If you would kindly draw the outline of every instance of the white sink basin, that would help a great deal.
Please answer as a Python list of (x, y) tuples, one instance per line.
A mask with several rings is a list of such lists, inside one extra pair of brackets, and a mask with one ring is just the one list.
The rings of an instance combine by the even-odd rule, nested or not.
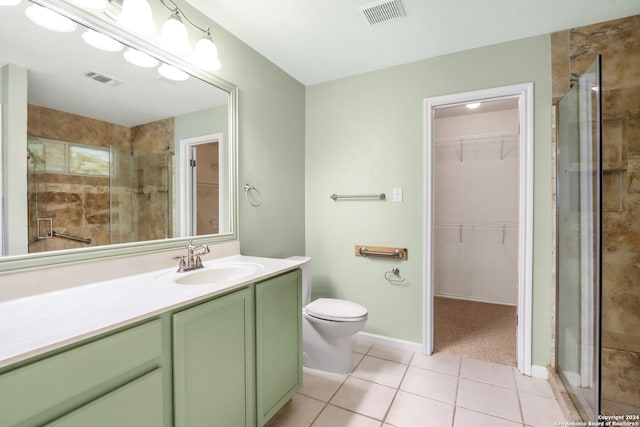
[(262, 267), (261, 265), (252, 263), (242, 262), (234, 262), (232, 263), (216, 264), (194, 271), (183, 273), (177, 273), (173, 281), (177, 284), (186, 285), (206, 285), (242, 279), (257, 273)]

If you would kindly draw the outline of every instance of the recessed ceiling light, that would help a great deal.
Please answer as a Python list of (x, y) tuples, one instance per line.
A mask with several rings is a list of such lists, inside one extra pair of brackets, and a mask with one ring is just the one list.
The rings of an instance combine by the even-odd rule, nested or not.
[(92, 30), (88, 30), (82, 34), (82, 37), (85, 42), (91, 46), (101, 50), (112, 52), (116, 52), (122, 50), (124, 46), (119, 42), (115, 40), (110, 37)]
[(0, 0), (0, 6), (13, 6), (17, 5), (22, 1), (20, 0)]
[(186, 80), (189, 76), (188, 74), (181, 70), (172, 66), (166, 64), (162, 64), (158, 69), (158, 72), (161, 76), (174, 81), (182, 81)]
[(474, 109), (478, 108), (481, 104), (480, 102), (474, 102), (476, 103), (472, 103), (466, 104), (466, 107), (469, 109)]
[(139, 51), (132, 48), (127, 49), (123, 55), (126, 60), (132, 64), (142, 67), (147, 68), (151, 68), (157, 66), (159, 63), (159, 61), (151, 56)]
[(58, 13), (39, 5), (33, 4), (26, 9), (25, 11), (29, 19), (33, 22), (42, 27), (53, 31), (62, 32), (73, 32), (76, 28), (76, 23), (70, 19)]

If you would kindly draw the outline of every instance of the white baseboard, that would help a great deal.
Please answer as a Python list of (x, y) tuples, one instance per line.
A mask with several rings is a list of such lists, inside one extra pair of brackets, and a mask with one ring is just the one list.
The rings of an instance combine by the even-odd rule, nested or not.
[(360, 332), (355, 335), (354, 339), (360, 342), (373, 345), (379, 345), (400, 350), (421, 353), (423, 352), (423, 344), (414, 342), (397, 339), (379, 335), (362, 332)]
[(544, 379), (548, 379), (548, 368), (546, 367), (541, 366), (537, 365), (532, 365), (531, 368), (531, 376), (535, 378)]

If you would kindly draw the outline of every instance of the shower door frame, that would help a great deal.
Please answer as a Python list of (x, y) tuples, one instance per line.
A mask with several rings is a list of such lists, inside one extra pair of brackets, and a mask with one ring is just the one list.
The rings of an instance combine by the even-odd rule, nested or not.
[[(425, 184), (423, 249), (424, 254), (423, 283), (423, 352), (428, 355), (433, 354), (434, 272), (434, 145), (435, 109), (450, 106), (463, 105), (471, 102), (486, 101), (509, 98), (517, 98), (520, 129), (519, 171), (518, 253), (517, 354), (517, 368), (521, 374), (532, 375), (531, 351), (532, 329), (532, 277), (533, 255), (533, 186), (534, 106), (533, 101), (534, 95), (533, 82), (428, 98), (424, 99), (424, 155), (423, 180)], [(540, 367), (540, 372), (534, 372), (534, 376), (546, 377), (546, 370)]]

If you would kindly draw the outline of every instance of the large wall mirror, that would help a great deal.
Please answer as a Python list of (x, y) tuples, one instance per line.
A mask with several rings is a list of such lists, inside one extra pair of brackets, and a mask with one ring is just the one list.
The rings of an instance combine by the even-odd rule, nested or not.
[[(75, 28), (67, 32), (55, 32), (37, 25), (27, 17), (27, 11), (34, 3), (24, 0), (16, 6), (0, 6), (0, 99), (2, 103), (2, 184), (0, 193), (3, 201), (1, 271), (182, 247), (192, 235), (203, 243), (237, 239), (236, 222), (235, 166), (236, 88), (210, 74), (190, 67), (187, 63), (90, 15), (69, 8), (67, 15), (75, 21)], [(111, 46), (96, 48), (92, 42), (101, 35), (109, 35)]]

